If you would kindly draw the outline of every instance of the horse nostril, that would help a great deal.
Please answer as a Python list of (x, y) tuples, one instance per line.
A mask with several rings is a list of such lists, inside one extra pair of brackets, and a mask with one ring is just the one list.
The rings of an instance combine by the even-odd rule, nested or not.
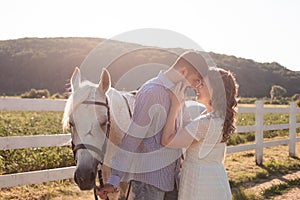
[(79, 180), (81, 183), (85, 182), (85, 178), (81, 176), (79, 176)]
[(79, 175), (81, 174), (75, 173), (74, 174), (74, 179), (77, 184), (80, 183), (82, 183), (86, 181), (84, 176)]

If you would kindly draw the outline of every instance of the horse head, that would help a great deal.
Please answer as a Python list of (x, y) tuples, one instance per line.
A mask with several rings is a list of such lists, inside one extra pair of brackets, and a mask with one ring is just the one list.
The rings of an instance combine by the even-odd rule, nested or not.
[(108, 100), (107, 93), (111, 86), (111, 80), (108, 72), (105, 68), (101, 74), (99, 84), (92, 83), (86, 80), (82, 82), (80, 69), (76, 68), (72, 75), (70, 83), (71, 83), (71, 94), (68, 99), (64, 110), (63, 125), (64, 129), (70, 125), (72, 141), (72, 147), (76, 164), (76, 169), (74, 175), (74, 179), (81, 190), (91, 190), (95, 185), (95, 180), (97, 173), (97, 168), (99, 164), (103, 162), (106, 149), (107, 138), (106, 136), (110, 128), (110, 121)]

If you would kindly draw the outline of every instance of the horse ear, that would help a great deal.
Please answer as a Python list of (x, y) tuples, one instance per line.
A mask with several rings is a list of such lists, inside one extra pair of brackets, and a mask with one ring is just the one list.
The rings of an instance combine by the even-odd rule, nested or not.
[(75, 88), (78, 88), (81, 81), (81, 76), (80, 69), (77, 67), (76, 67), (72, 75), (70, 83), (71, 83), (71, 88), (73, 92)]
[(111, 80), (110, 75), (107, 69), (103, 68), (100, 78), (99, 84), (99, 88), (102, 92), (106, 93), (111, 86)]

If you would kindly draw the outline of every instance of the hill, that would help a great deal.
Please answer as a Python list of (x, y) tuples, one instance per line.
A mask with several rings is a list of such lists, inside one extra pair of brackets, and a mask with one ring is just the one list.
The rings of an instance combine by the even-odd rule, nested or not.
[[(80, 66), (84, 62), (95, 66), (93, 71), (86, 72), (85, 77), (96, 83), (102, 67), (106, 66), (112, 73), (113, 85), (120, 79), (122, 74), (134, 66), (144, 66), (145, 73), (139, 77), (134, 77), (135, 82), (140, 85), (144, 79), (153, 72), (147, 72), (150, 63), (158, 63), (168, 65), (172, 64), (176, 58), (175, 54), (169, 53), (170, 51), (179, 53), (185, 51), (182, 49), (168, 49), (169, 51), (162, 49), (140, 49), (141, 45), (112, 41), (108, 47), (103, 50), (94, 51), (94, 57), (98, 56), (96, 64), (88, 62), (85, 58), (97, 45), (106, 40), (99, 38), (25, 38), (21, 39), (0, 41), (0, 94), (13, 95), (17, 95), (33, 88), (38, 89), (47, 89), (52, 93), (61, 93), (65, 92), (66, 84), (76, 66)], [(268, 96), (272, 85), (280, 85), (287, 89), (287, 96), (291, 96), (296, 93), (300, 93), (300, 74), (289, 70), (275, 62), (271, 63), (259, 63), (252, 60), (209, 52), (210, 55), (218, 66), (230, 70), (235, 73), (240, 87), (239, 95), (245, 97), (261, 97)], [(111, 58), (126, 49), (133, 49), (133, 52), (127, 52), (113, 61), (105, 59), (101, 59), (101, 56), (106, 55)], [(127, 79), (127, 82), (132, 82), (132, 77)], [(152, 69), (156, 73), (159, 69)], [(124, 78), (124, 86), (126, 82)]]

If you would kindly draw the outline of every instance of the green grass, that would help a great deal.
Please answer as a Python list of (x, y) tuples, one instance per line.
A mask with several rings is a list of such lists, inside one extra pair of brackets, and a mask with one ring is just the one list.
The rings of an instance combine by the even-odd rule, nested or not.
[[(248, 184), (255, 184), (267, 181), (275, 176), (280, 176), (300, 170), (300, 163), (299, 158), (292, 158), (288, 156), (288, 146), (279, 146), (264, 149), (264, 161), (262, 166), (255, 165), (255, 151), (249, 151), (226, 155), (225, 165), (231, 185), (233, 195), (233, 199), (261, 199), (261, 197), (250, 193), (246, 190)], [(0, 151), (0, 174), (5, 174), (62, 167), (74, 165), (73, 156), (71, 149), (68, 145), (64, 147), (54, 147), (25, 149)], [(59, 134), (63, 133), (61, 126), (62, 112), (32, 112), (10, 111), (0, 111), (0, 136), (34, 135), (49, 134)], [(69, 197), (72, 192), (64, 187), (76, 189), (77, 186), (71, 181), (67, 181), (63, 188), (54, 182), (51, 187), (41, 194), (38, 191), (46, 185), (51, 183), (28, 186), (14, 187), (10, 189), (0, 189), (3, 194), (12, 192), (13, 194), (20, 190), (29, 191), (30, 195), (23, 199), (30, 199), (35, 193), (40, 195), (38, 199), (54, 199), (67, 192)], [(265, 124), (269, 124), (288, 123), (289, 118), (287, 114), (265, 114)], [(239, 144), (254, 141), (255, 138), (254, 133), (239, 133), (232, 136), (231, 141), (235, 144)], [(284, 192), (295, 186), (298, 182), (294, 183), (292, 182), (282, 186), (275, 186), (264, 193), (265, 198), (277, 195), (277, 191)], [(238, 114), (237, 119), (237, 125), (254, 125), (254, 114)], [(289, 134), (287, 130), (279, 131), (265, 131), (264, 136), (266, 138), (286, 137)], [(297, 154), (300, 155), (300, 145), (298, 142), (297, 147)], [(298, 113), (296, 122), (300, 123), (300, 116)], [(8, 199), (13, 198), (9, 193)], [(77, 191), (76, 196), (82, 193)]]
[(64, 147), (55, 147), (35, 148), (16, 150), (8, 150), (0, 151), (1, 154), (0, 159), (0, 174), (6, 174), (22, 172), (48, 169), (62, 167), (70, 166), (74, 165), (73, 154), (69, 146)]
[(261, 198), (257, 196), (256, 195), (246, 191), (245, 192), (245, 188), (241, 186), (237, 187), (232, 189), (232, 200), (260, 200)]
[[(240, 133), (232, 135), (230, 139), (228, 140), (227, 145), (236, 145), (255, 141), (255, 133), (253, 132), (248, 132), (244, 133)], [(289, 122), (289, 116), (288, 114), (268, 113), (264, 115), (264, 125), (279, 124), (288, 124)], [(236, 125), (239, 126), (255, 125), (255, 114), (253, 113), (242, 113), (237, 115), (237, 118)], [(278, 137), (282, 138), (284, 137), (288, 137), (289, 133), (289, 130), (285, 129), (281, 130), (264, 131), (264, 138), (274, 138)], [(296, 122), (300, 124), (300, 114), (296, 114)], [(300, 128), (298, 128), (296, 132), (300, 133)]]
[(268, 199), (272, 198), (276, 196), (281, 195), (285, 193), (286, 193), (292, 189), (296, 187), (300, 187), (300, 179), (295, 179), (293, 180), (289, 180), (285, 182), (287, 183), (277, 184), (279, 185), (274, 185), (269, 188), (268, 188), (263, 192), (263, 196)]
[(35, 135), (58, 134), (63, 133), (61, 122), (63, 113), (61, 112), (40, 112), (18, 111), (0, 111), (0, 137), (7, 136)]
[[(47, 169), (70, 166), (74, 164), (72, 150), (67, 146), (63, 147), (32, 148), (28, 149), (6, 150), (0, 151), (0, 174), (6, 174), (29, 171)], [(34, 112), (12, 111), (0, 111), (0, 137), (9, 136), (38, 135), (55, 134), (59, 134), (63, 133), (61, 122), (63, 112)]]
[[(228, 172), (228, 176), (231, 182), (232, 186), (237, 186), (247, 182), (255, 182), (265, 179), (270, 178), (270, 176), (276, 176), (290, 173), (295, 171), (300, 170), (300, 163), (299, 158), (295, 158), (289, 157), (288, 152), (288, 146), (284, 145), (284, 146), (269, 147), (264, 149), (263, 163), (262, 167), (255, 164), (255, 152), (254, 150), (226, 155), (225, 166)], [(300, 155), (300, 145), (298, 142), (297, 147), (297, 154)]]
[[(255, 163), (255, 150), (250, 151), (231, 154), (226, 155), (225, 166), (230, 183), (234, 199), (266, 199), (265, 196), (255, 195), (245, 189), (251, 185), (255, 185), (270, 181), (275, 178), (280, 179), (284, 175), (296, 172), (300, 170), (300, 163), (299, 158), (295, 158), (289, 157), (288, 152), (288, 146), (284, 145), (282, 146), (278, 146), (266, 148), (264, 149), (263, 162), (263, 166), (257, 166)], [(300, 155), (300, 144), (297, 142), (297, 155)], [(270, 195), (273, 190), (271, 189), (266, 195)], [(290, 189), (292, 188), (290, 183), (288, 183)], [(294, 185), (297, 183), (299, 187), (298, 181)], [(279, 195), (274, 193), (273, 195)]]
[[(40, 148), (30, 149), (12, 150), (0, 151), (0, 174), (20, 172), (35, 170), (47, 169), (55, 167), (63, 167), (73, 165), (73, 156), (70, 147), (51, 147), (47, 148)], [(61, 122), (63, 112), (46, 112), (12, 111), (0, 111), (0, 137), (9, 136), (32, 135), (59, 134), (63, 133)], [(254, 131), (249, 133), (241, 133), (232, 135), (227, 145), (235, 145), (255, 141), (255, 135)], [(289, 118), (287, 114), (265, 114), (265, 124), (269, 124), (288, 123)], [(243, 126), (244, 125), (255, 125), (255, 114), (237, 114), (237, 125)], [(285, 137), (289, 134), (287, 130), (279, 130), (277, 131), (265, 131), (264, 136), (266, 138)], [(300, 122), (300, 115), (297, 115), (297, 122)]]

